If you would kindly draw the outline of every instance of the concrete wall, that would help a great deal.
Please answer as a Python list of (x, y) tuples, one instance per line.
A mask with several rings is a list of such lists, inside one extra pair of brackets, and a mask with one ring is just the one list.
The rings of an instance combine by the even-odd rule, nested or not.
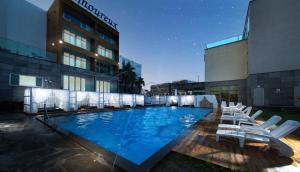
[[(300, 99), (300, 70), (293, 70), (289, 71), (285, 71), (266, 73), (257, 74), (253, 74), (249, 75), (247, 82), (248, 95), (247, 97), (249, 105), (260, 106), (285, 107), (300, 107), (299, 103)], [(255, 102), (260, 102), (258, 104)]]
[(220, 46), (214, 48), (210, 48), (205, 50), (205, 81), (208, 82), (220, 81), (233, 80), (245, 79), (247, 76), (247, 42), (248, 41), (244, 40)]
[(300, 55), (299, 51), (300, 35), (300, 21), (299, 23), (300, 15), (300, 0), (255, 0), (250, 3), (250, 31), (248, 41), (248, 54), (249, 52), (248, 66), (249, 74), (254, 74), (268, 72), (284, 71), (300, 69)]
[(41, 9), (28, 2), (24, 0), (0, 0), (0, 19), (1, 23), (0, 28), (0, 37), (5, 38), (26, 44), (33, 47), (39, 48), (45, 50), (46, 48), (46, 39), (47, 13)]

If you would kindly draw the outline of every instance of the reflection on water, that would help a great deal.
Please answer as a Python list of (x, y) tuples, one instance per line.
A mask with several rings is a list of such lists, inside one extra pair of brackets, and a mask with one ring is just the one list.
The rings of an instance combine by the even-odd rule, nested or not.
[(52, 119), (57, 125), (78, 135), (84, 138), (133, 162), (133, 163), (140, 164), (163, 147), (196, 122), (204, 117), (211, 110), (196, 108), (160, 107), (154, 108), (137, 109), (129, 110), (124, 110), (109, 112), (90, 113), (86, 114), (68, 116), (58, 117)]

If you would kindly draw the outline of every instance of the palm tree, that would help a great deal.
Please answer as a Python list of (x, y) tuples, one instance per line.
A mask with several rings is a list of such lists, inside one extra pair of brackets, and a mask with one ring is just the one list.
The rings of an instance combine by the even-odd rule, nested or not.
[(133, 93), (133, 90), (134, 84), (136, 80), (136, 75), (134, 71), (134, 67), (132, 67), (130, 63), (128, 63), (124, 65), (122, 69), (120, 69), (119, 73), (121, 74), (119, 75), (121, 91), (125, 93)]
[(143, 78), (142, 77), (138, 77), (135, 83), (137, 88), (137, 92), (135, 93), (140, 94), (141, 94), (142, 88), (142, 86), (145, 86), (145, 83)]
[(143, 78), (137, 76), (134, 70), (135, 68), (129, 63), (128, 63), (124, 65), (122, 69), (119, 70), (119, 77), (120, 91), (124, 93), (140, 94), (142, 90), (142, 86), (145, 85)]

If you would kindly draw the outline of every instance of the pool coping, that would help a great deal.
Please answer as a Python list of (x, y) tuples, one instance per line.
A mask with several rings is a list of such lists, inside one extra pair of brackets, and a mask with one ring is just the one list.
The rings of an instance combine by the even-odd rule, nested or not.
[[(202, 119), (199, 120), (192, 125), (183, 132), (175, 137), (175, 138), (168, 143), (157, 151), (142, 163), (138, 165), (126, 159), (121, 156), (119, 156), (115, 153), (96, 144), (76, 134), (66, 130), (53, 123), (50, 123), (44, 120), (43, 116), (37, 116), (36, 119), (58, 133), (69, 138), (88, 150), (96, 155), (101, 157), (108, 162), (114, 167), (114, 164), (118, 168), (128, 171), (133, 172), (144, 172), (149, 171), (171, 151), (182, 139), (193, 131), (199, 124), (206, 117), (214, 111), (214, 109), (208, 108), (203, 108), (212, 110), (204, 115)], [(74, 112), (77, 114), (71, 114), (57, 115), (52, 117), (62, 116), (75, 115), (91, 113), (91, 112), (82, 113), (78, 113)], [(119, 110), (124, 110), (123, 108)]]

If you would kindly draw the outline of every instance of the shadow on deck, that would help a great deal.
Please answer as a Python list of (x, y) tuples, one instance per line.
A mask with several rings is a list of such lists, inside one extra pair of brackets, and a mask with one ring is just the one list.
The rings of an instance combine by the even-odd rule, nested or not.
[(206, 119), (199, 123), (198, 127), (194, 130), (179, 143), (173, 150), (173, 151), (218, 165), (226, 168), (253, 171), (300, 171), (300, 138), (290, 135), (281, 140), (293, 148), (294, 156), (290, 158), (281, 156), (277, 150), (272, 148), (264, 151), (266, 144), (258, 143), (247, 141), (245, 147), (246, 148), (239, 148), (238, 140), (227, 138), (222, 137), (219, 143), (216, 140), (216, 135), (215, 135), (219, 121), (220, 116), (220, 112), (216, 112), (209, 115)]

